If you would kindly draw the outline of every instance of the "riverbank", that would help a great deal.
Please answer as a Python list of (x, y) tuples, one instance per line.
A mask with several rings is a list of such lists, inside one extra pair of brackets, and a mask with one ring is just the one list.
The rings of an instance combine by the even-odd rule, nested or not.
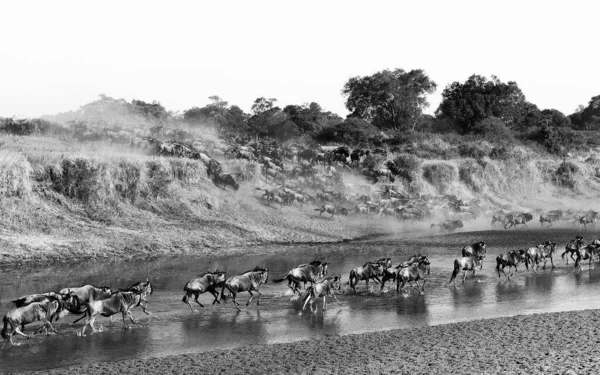
[(200, 373), (205, 374), (290, 373), (297, 374), (366, 373), (430, 374), (443, 373), (466, 374), (594, 374), (600, 373), (600, 310), (585, 310), (581, 311), (539, 314), (466, 322), (405, 330), (397, 330), (342, 336), (333, 336), (318, 340), (269, 345), (248, 346), (241, 348), (154, 358), (102, 363), (91, 365), (67, 367), (44, 372), (50, 374), (163, 374)]

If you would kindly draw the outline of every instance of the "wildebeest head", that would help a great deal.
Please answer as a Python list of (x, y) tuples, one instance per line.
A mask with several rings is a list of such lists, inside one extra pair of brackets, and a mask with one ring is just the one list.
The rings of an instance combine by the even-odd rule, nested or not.
[(331, 281), (332, 289), (336, 290), (340, 290), (341, 288), (341, 275), (337, 274), (330, 276)]
[(76, 294), (72, 292), (70, 292), (66, 293), (60, 294), (60, 299), (68, 310), (79, 310), (81, 303), (79, 298)]
[(268, 281), (268, 273), (269, 269), (267, 267), (255, 266), (255, 269), (254, 267), (253, 272), (257, 272), (261, 274), (260, 277), (261, 282), (266, 284)]
[(215, 282), (218, 286), (223, 285), (226, 280), (226, 273), (225, 271), (221, 271), (217, 269), (211, 274), (213, 278), (213, 282)]

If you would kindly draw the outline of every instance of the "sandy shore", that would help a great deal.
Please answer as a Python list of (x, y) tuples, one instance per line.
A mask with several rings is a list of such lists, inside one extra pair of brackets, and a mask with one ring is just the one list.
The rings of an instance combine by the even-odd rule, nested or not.
[(447, 374), (600, 374), (600, 311), (595, 310), (541, 314), (474, 321), (407, 330), (399, 330), (331, 337), (319, 340), (249, 347), (194, 354), (190, 354), (63, 368), (45, 372), (51, 374), (178, 374), (189, 373), (218, 374), (279, 373), (318, 374), (342, 373)]

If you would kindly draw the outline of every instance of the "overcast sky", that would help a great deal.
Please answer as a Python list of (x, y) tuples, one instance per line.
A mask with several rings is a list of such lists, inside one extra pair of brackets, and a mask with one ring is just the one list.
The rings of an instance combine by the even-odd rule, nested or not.
[(210, 95), (217, 95), (247, 111), (256, 97), (278, 98), (278, 106), (316, 101), (327, 110), (346, 116), (341, 89), (349, 77), (368, 75), (384, 69), (423, 69), (438, 85), (438, 91), (429, 97), (431, 114), (437, 107), (444, 87), (454, 81), (464, 82), (471, 74), (496, 75), (503, 81), (516, 81), (528, 99), (543, 109), (553, 107), (569, 115), (580, 104), (587, 104), (591, 97), (600, 94), (599, 1), (500, 1), (494, 5), (489, 1), (256, 1), (45, 1), (3, 1), (0, 5), (0, 116), (36, 116), (74, 109), (97, 98), (99, 94), (130, 100), (159, 101), (170, 110), (182, 110), (207, 104)]

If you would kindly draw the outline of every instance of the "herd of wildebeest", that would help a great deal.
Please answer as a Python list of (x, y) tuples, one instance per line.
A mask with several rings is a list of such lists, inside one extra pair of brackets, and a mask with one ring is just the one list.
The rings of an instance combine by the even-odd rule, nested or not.
[[(126, 322), (127, 317), (135, 325), (131, 310), (139, 305), (145, 314), (151, 315), (147, 310), (149, 298), (153, 292), (153, 287), (149, 279), (135, 283), (127, 288), (114, 291), (109, 287), (89, 285), (64, 288), (57, 292), (49, 292), (24, 296), (12, 301), (16, 306), (3, 317), (4, 325), (0, 335), (12, 345), (12, 336), (16, 334), (31, 338), (23, 332), (25, 325), (40, 321), (44, 324), (35, 333), (45, 331), (46, 335), (56, 331), (51, 323), (69, 313), (80, 316), (73, 324), (88, 317), (78, 334), (83, 336), (88, 327), (94, 332), (98, 332), (93, 324), (98, 316), (110, 317), (116, 314), (122, 314), (124, 329), (129, 329)], [(236, 299), (241, 292), (248, 292), (250, 296), (245, 306), (250, 305), (256, 293), (256, 305), (260, 304), (260, 287), (268, 281), (270, 270), (266, 267), (257, 266), (252, 269), (227, 279), (226, 272), (218, 270), (204, 273), (186, 283), (183, 289), (185, 293), (182, 301), (195, 311), (190, 301), (192, 297), (200, 307), (205, 307), (198, 299), (201, 294), (208, 292), (214, 297), (212, 304), (219, 304), (230, 299), (239, 312), (240, 304)], [(404, 286), (415, 283), (420, 293), (424, 293), (427, 276), (430, 272), (430, 262), (427, 255), (417, 254), (393, 267), (391, 258), (381, 258), (350, 270), (346, 284), (355, 294), (358, 282), (365, 281), (367, 294), (370, 281), (380, 284), (380, 291), (384, 290), (386, 282), (396, 283), (396, 292), (407, 292)], [(314, 313), (317, 309), (315, 303), (318, 298), (323, 298), (323, 310), (327, 309), (326, 298), (331, 296), (338, 304), (343, 305), (336, 297), (336, 291), (340, 291), (342, 286), (342, 274), (335, 274), (328, 276), (330, 264), (319, 259), (295, 267), (273, 282), (287, 282), (292, 294), (303, 298), (303, 311), (310, 307)], [(545, 270), (547, 261), (555, 268), (553, 259), (558, 244), (546, 241), (541, 244), (524, 249), (512, 250), (496, 257), (496, 270), (499, 278), (502, 274), (509, 280), (520, 264), (536, 273), (540, 266)], [(482, 269), (487, 247), (484, 240), (461, 248), (460, 257), (454, 260), (449, 283), (456, 282), (457, 275), (463, 271), (463, 284), (469, 271), (475, 276), (476, 269)], [(600, 238), (585, 246), (583, 236), (578, 236), (565, 246), (560, 258), (574, 261), (576, 273), (582, 270), (582, 262), (587, 260), (590, 269), (594, 261), (600, 262)]]

